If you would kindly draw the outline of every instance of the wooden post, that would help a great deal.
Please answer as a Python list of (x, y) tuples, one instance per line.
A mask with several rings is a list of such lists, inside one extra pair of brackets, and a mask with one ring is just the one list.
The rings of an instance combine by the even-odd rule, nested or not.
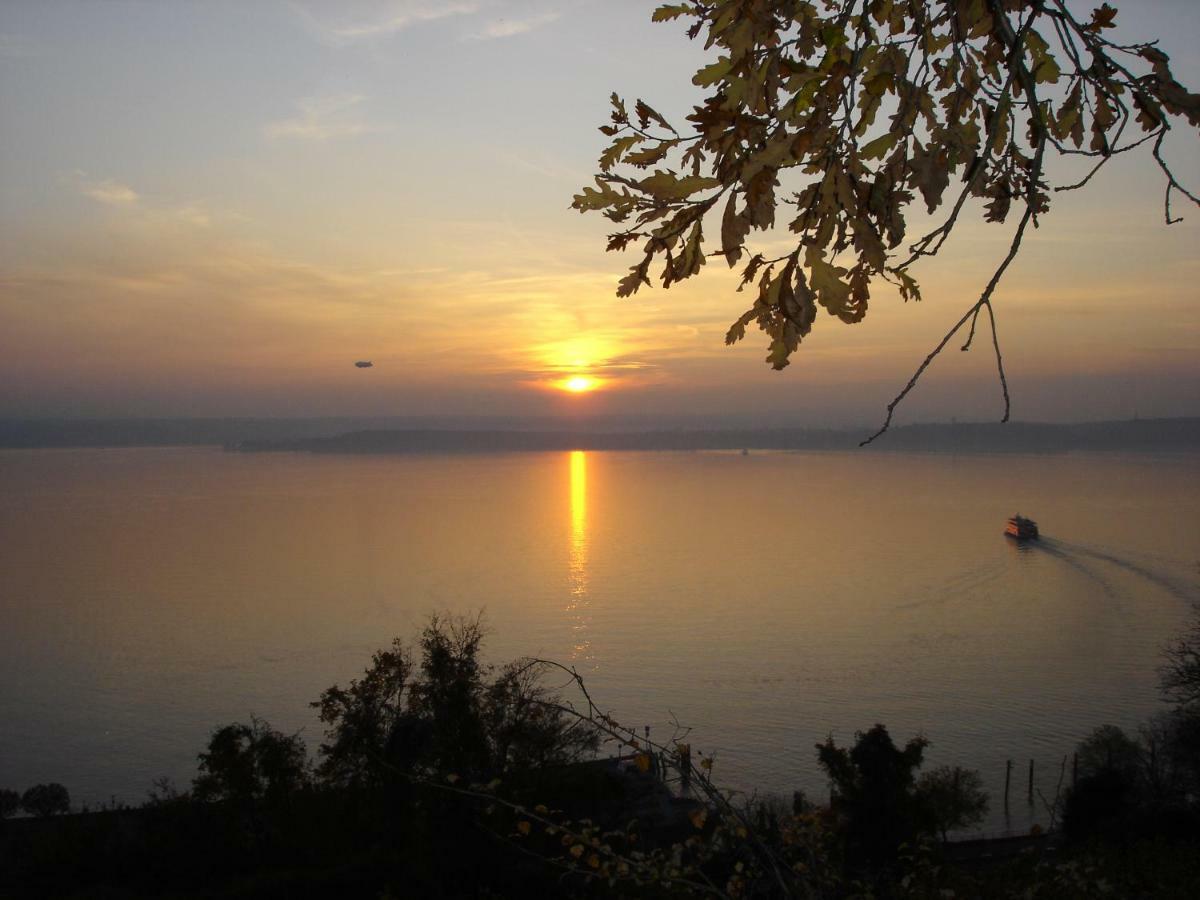
[(1078, 770), (1078, 755), (1077, 752), (1073, 754), (1072, 769), (1072, 787), (1076, 786)]
[(1004, 806), (1006, 811), (1008, 810), (1009, 802), (1009, 789), (1011, 776), (1012, 764), (1012, 760), (1006, 760), (1006, 769), (1004, 795)]
[(1034, 761), (1031, 757), (1029, 765), (1028, 792), (1028, 802), (1031, 806), (1034, 801)]

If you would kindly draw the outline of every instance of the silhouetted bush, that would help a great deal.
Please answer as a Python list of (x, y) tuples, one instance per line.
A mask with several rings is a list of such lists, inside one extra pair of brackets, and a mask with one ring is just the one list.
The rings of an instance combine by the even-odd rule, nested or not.
[(267, 723), (254, 718), (250, 725), (235, 723), (218, 728), (211, 737), (206, 752), (199, 754), (199, 774), (193, 783), (193, 796), (201, 802), (224, 801), (251, 803), (259, 801), (277, 802), (309, 783), (307, 756), (304, 744), (298, 735), (288, 736), (271, 729)]
[(1085, 777), (1107, 772), (1117, 772), (1130, 781), (1140, 778), (1144, 763), (1143, 749), (1136, 740), (1131, 738), (1119, 727), (1112, 725), (1103, 725), (1098, 727), (1076, 747), (1079, 774)]
[(958, 767), (942, 766), (920, 776), (916, 784), (917, 801), (928, 821), (929, 826), (941, 833), (944, 842), (947, 838), (947, 832), (954, 829), (968, 828), (981, 822), (986, 816), (989, 806), (988, 796), (983, 790), (982, 778), (979, 772)]
[(912, 738), (901, 751), (896, 747), (884, 725), (878, 724), (866, 732), (858, 732), (854, 746), (848, 749), (836, 747), (831, 736), (817, 747), (819, 763), (829, 776), (832, 790), (831, 809), (841, 821), (849, 861), (872, 868), (880, 868), (894, 862), (901, 844), (913, 841), (921, 831), (927, 819), (914, 792), (915, 774), (923, 762), (923, 752), (928, 743), (923, 737)]
[(594, 751), (599, 741), (594, 729), (564, 711), (557, 697), (541, 684), (545, 666), (535, 661), (518, 660), (496, 671), (478, 660), (484, 634), (479, 620), (433, 617), (419, 640), (420, 661), (399, 639), (388, 650), (377, 652), (361, 679), (351, 681), (348, 687), (331, 686), (313, 705), (328, 728), (317, 773), (326, 784), (365, 787), (391, 783), (415, 773), (441, 772), (483, 781), (514, 770), (572, 762)]
[(37, 784), (26, 790), (21, 799), (21, 805), (24, 810), (34, 816), (45, 817), (66, 813), (70, 811), (70, 800), (69, 793), (63, 785), (58, 783)]
[(0, 789), (0, 819), (6, 819), (16, 814), (21, 809), (21, 796), (15, 791), (7, 789)]
[(1098, 838), (1111, 841), (1122, 840), (1132, 832), (1140, 810), (1136, 781), (1130, 774), (1112, 767), (1081, 778), (1068, 794), (1063, 813), (1062, 825), (1064, 833), (1071, 839)]
[(1165, 698), (1181, 707), (1200, 707), (1200, 604), (1196, 608), (1196, 616), (1185, 632), (1163, 650), (1165, 662), (1160, 671), (1160, 688)]

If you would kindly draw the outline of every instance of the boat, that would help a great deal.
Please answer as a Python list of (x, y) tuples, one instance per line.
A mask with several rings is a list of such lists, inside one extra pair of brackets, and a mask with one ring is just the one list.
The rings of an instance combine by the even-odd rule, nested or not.
[(1005, 530), (1006, 536), (1019, 540), (1039, 539), (1038, 523), (1017, 513), (1008, 520)]

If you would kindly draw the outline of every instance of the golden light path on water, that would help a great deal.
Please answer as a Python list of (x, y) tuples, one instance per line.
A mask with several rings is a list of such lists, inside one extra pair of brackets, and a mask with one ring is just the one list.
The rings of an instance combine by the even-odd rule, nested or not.
[(570, 503), (571, 525), (569, 553), (569, 580), (571, 596), (566, 609), (571, 618), (573, 638), (572, 660), (592, 660), (591, 643), (587, 635), (590, 623), (590, 616), (588, 596), (587, 470), (587, 452), (576, 450), (569, 453), (570, 479)]

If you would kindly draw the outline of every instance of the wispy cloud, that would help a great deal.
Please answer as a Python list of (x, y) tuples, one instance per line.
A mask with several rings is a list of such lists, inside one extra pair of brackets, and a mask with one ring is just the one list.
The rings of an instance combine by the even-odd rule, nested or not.
[(345, 94), (320, 95), (302, 99), (295, 103), (299, 113), (291, 118), (270, 123), (265, 126), (264, 133), (270, 138), (286, 138), (313, 141), (322, 141), (338, 138), (346, 138), (386, 130), (380, 126), (367, 123), (358, 113), (358, 109), (366, 98), (361, 94)]
[(548, 12), (543, 14), (521, 19), (499, 19), (489, 23), (481, 32), (472, 33), (466, 37), (470, 40), (492, 40), (504, 38), (526, 33), (553, 22), (560, 18), (561, 12)]
[(377, 7), (372, 14), (352, 19), (343, 14), (338, 20), (330, 20), (326, 14), (330, 8), (337, 8), (332, 4), (324, 4), (314, 7), (296, 2), (293, 6), (309, 28), (325, 39), (338, 44), (388, 37), (415, 26), (455, 16), (469, 15), (479, 11), (480, 3), (468, 0), (393, 0)]
[(214, 223), (214, 217), (229, 222), (245, 221), (244, 217), (232, 212), (223, 213), (215, 217), (203, 201), (195, 200), (183, 203), (165, 203), (149, 200), (129, 185), (116, 179), (93, 179), (85, 171), (77, 169), (60, 174), (60, 181), (92, 200), (119, 212), (122, 221), (127, 224), (140, 223), (151, 229), (178, 228), (206, 229)]
[(113, 179), (107, 179), (99, 181), (87, 180), (83, 172), (75, 173), (79, 179), (80, 190), (87, 196), (105, 205), (124, 207), (136, 206), (140, 198), (136, 191), (128, 185)]

